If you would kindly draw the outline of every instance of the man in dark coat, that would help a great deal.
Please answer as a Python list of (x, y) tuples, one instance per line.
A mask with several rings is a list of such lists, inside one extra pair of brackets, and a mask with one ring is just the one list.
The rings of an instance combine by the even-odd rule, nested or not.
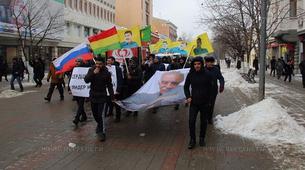
[[(224, 89), (224, 85), (225, 83), (224, 78), (221, 73), (221, 72), (218, 67), (214, 65), (215, 60), (214, 57), (206, 57), (205, 59), (205, 63), (206, 63), (205, 67), (207, 71), (213, 79), (213, 85), (212, 90), (211, 101), (209, 107), (208, 118), (208, 122), (209, 124), (213, 124), (213, 115), (215, 103), (218, 92), (222, 93)], [(218, 89), (218, 85), (217, 81), (219, 81), (220, 86)]]
[(33, 66), (33, 74), (34, 72), (33, 80), (35, 81), (36, 85), (36, 87), (41, 87), (42, 85), (42, 79), (44, 76), (44, 66), (42, 62), (38, 60), (40, 59), (36, 58), (35, 57), (34, 62), (32, 59), (29, 63), (32, 68)]
[(303, 88), (305, 88), (305, 59), (303, 59), (303, 60), (299, 65), (300, 71), (302, 75), (302, 80)]
[(114, 94), (112, 82), (111, 75), (105, 66), (105, 59), (101, 57), (99, 57), (95, 59), (95, 66), (89, 69), (88, 73), (87, 74), (84, 79), (86, 83), (91, 83), (90, 86), (90, 93), (91, 107), (94, 118), (97, 123), (96, 133), (97, 133), (101, 141), (105, 141), (106, 139), (105, 117), (105, 106), (107, 99), (107, 88), (112, 101), (114, 98)]
[(271, 68), (270, 75), (270, 76), (274, 75), (272, 76), (275, 77), (276, 65), (276, 60), (274, 55), (270, 61)]
[(291, 82), (291, 77), (293, 73), (293, 69), (292, 60), (291, 60), (287, 62), (284, 67), (285, 73), (285, 77), (284, 79), (285, 83), (288, 77), (288, 81)]
[(6, 61), (3, 56), (0, 56), (0, 83), (2, 80), (2, 76), (4, 76), (6, 81), (8, 81), (7, 76), (7, 72), (8, 66)]
[[(141, 88), (142, 84), (142, 72), (141, 68), (140, 68), (135, 60), (131, 59), (129, 62), (128, 71), (126, 68), (124, 71), (125, 77), (124, 75), (126, 82), (126, 87), (125, 91), (127, 92), (125, 98), (129, 97)], [(136, 111), (132, 113), (134, 113), (134, 116), (137, 116), (138, 112)], [(129, 110), (127, 113), (127, 116), (129, 116), (131, 112)]]
[(22, 81), (22, 77), (24, 70), (24, 69), (23, 65), (19, 62), (17, 58), (13, 58), (12, 74), (11, 83), (10, 81), (11, 89), (11, 90), (15, 90), (14, 83), (14, 82), (16, 78), (20, 88), (20, 91), (23, 92), (23, 86), (21, 82)]
[[(186, 78), (184, 88), (184, 92), (186, 97), (187, 103), (190, 103), (189, 116), (190, 141), (188, 147), (189, 149), (193, 149), (196, 144), (196, 135), (195, 131), (196, 127), (196, 120), (199, 110), (200, 112), (200, 138), (199, 142), (200, 146), (205, 146), (205, 138), (207, 126), (208, 106), (211, 100), (211, 96), (213, 81), (211, 76), (207, 72), (204, 68), (203, 61), (202, 57), (197, 57), (193, 59), (191, 65), (191, 69)], [(189, 90), (191, 85), (191, 91)]]

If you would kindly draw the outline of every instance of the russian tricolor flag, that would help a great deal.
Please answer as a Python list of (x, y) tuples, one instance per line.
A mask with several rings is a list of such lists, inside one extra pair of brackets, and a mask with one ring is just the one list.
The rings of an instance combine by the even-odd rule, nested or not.
[(93, 55), (88, 47), (86, 43), (81, 43), (83, 44), (78, 45), (55, 60), (54, 59), (53, 63), (56, 69), (56, 73), (63, 73), (72, 70), (75, 66), (75, 60), (78, 58), (82, 58), (84, 62), (85, 61), (93, 59)]

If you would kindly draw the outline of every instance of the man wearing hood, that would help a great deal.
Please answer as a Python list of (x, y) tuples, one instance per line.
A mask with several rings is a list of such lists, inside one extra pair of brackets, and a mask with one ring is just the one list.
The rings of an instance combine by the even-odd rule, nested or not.
[[(205, 67), (207, 71), (213, 79), (213, 81), (212, 94), (210, 103), (208, 111), (208, 122), (209, 124), (213, 124), (213, 117), (214, 107), (216, 99), (218, 92), (222, 93), (224, 89), (224, 85), (225, 83), (224, 78), (221, 73), (218, 67), (214, 65), (215, 60), (214, 57), (205, 57)], [(218, 79), (220, 86), (218, 90), (218, 87), (217, 81)]]
[[(189, 149), (193, 149), (196, 144), (196, 135), (195, 131), (196, 127), (196, 120), (199, 110), (200, 112), (200, 135), (199, 146), (205, 146), (205, 137), (207, 126), (208, 107), (211, 100), (211, 93), (213, 82), (212, 78), (207, 72), (204, 68), (203, 61), (202, 57), (195, 57), (192, 62), (190, 71), (187, 76), (184, 86), (184, 91), (186, 98), (186, 102), (190, 104), (189, 113), (189, 123), (190, 137), (190, 141), (188, 147)], [(191, 86), (191, 91), (190, 89)]]

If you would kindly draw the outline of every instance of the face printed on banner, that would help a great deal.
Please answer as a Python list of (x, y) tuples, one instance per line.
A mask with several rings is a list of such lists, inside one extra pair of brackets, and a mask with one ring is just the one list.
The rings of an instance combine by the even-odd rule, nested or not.
[(198, 61), (194, 62), (194, 67), (195, 71), (200, 71), (202, 66), (202, 63)]
[(166, 41), (165, 40), (162, 44), (162, 48), (167, 49), (168, 47), (168, 45)]
[(178, 72), (166, 72), (162, 74), (159, 84), (160, 92), (160, 94), (163, 94), (168, 91), (177, 87), (184, 79), (184, 75)]
[(125, 37), (125, 42), (130, 43), (132, 42), (132, 32), (130, 31), (126, 31), (124, 35)]

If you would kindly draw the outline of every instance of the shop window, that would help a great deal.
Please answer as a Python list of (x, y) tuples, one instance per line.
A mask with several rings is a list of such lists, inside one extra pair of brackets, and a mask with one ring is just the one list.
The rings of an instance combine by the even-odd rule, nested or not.
[(297, 0), (290, 0), (290, 17), (296, 17), (297, 15)]

